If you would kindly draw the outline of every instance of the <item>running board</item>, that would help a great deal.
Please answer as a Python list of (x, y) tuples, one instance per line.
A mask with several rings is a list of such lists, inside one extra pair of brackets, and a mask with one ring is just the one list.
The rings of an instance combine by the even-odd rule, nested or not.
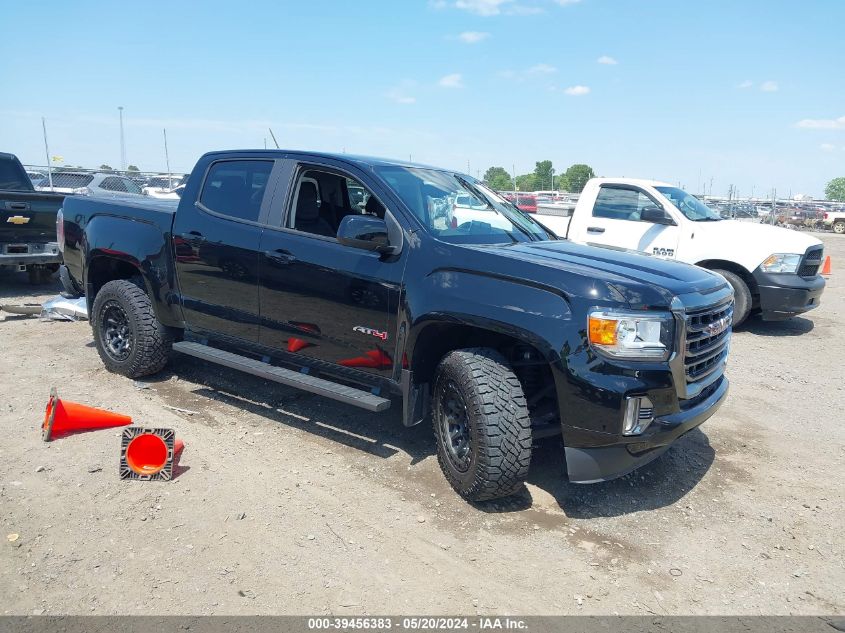
[(380, 412), (389, 408), (391, 401), (365, 391), (299, 372), (275, 366), (240, 355), (193, 342), (178, 342), (173, 344), (173, 350), (208, 361), (276, 382), (317, 394), (374, 412)]

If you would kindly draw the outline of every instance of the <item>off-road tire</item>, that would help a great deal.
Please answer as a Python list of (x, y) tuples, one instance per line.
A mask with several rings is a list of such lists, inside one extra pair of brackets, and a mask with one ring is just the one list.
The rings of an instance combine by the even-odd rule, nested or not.
[(734, 328), (740, 325), (747, 319), (750, 312), (752, 304), (752, 295), (747, 285), (743, 279), (734, 273), (726, 270), (714, 269), (714, 272), (721, 274), (730, 284), (733, 288), (734, 292), (734, 308), (732, 324)]
[[(170, 330), (161, 324), (155, 316), (150, 299), (140, 285), (140, 281), (130, 280), (115, 280), (105, 284), (97, 294), (91, 313), (91, 322), (96, 348), (104, 364), (109, 371), (132, 378), (136, 378), (156, 373), (166, 365), (172, 352), (173, 335)], [(109, 326), (104, 322), (107, 315), (122, 310), (126, 318), (126, 333), (130, 343), (129, 349), (124, 358), (116, 355), (107, 347), (107, 331)]]
[(845, 221), (836, 221), (833, 225), (833, 231), (838, 234), (845, 234)]
[[(520, 490), (529, 470), (532, 444), (531, 424), (525, 396), (521, 384), (503, 356), (490, 348), (469, 348), (451, 352), (439, 364), (435, 382), (432, 415), (439, 464), (446, 478), (458, 494), (470, 501), (483, 501), (509, 496)], [(444, 425), (444, 406), (451, 393), (459, 393), (465, 405), (469, 447), (466, 467), (463, 471), (455, 464)]]

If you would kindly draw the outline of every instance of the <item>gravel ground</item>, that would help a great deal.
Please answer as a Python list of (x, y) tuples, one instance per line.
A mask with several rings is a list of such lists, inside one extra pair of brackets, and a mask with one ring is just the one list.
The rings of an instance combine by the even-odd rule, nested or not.
[[(784, 323), (754, 322), (735, 334), (729, 371), (732, 393), (719, 413), (654, 463), (615, 482), (581, 487), (564, 481), (559, 440), (545, 441), (536, 449), (526, 493), (512, 502), (472, 506), (457, 498), (439, 474), (430, 427), (402, 428), (397, 409), (374, 415), (257, 379), (223, 371), (182, 356), (160, 375), (139, 384), (106, 372), (98, 359), (87, 323), (52, 322), (0, 315), (0, 611), (4, 614), (374, 614), (378, 613), (659, 614), (836, 614), (845, 611), (843, 480), (845, 385), (841, 380), (845, 344), (841, 329), (845, 307), (845, 278), (835, 270), (845, 262), (845, 237), (824, 234), (835, 267), (819, 310)], [(130, 414), (139, 425), (175, 428), (187, 446), (172, 482), (123, 482), (118, 479), (119, 430), (90, 431), (42, 444), (38, 429), (51, 385), (66, 399)], [(58, 288), (32, 290), (21, 274), (0, 274), (0, 302), (39, 302)]]

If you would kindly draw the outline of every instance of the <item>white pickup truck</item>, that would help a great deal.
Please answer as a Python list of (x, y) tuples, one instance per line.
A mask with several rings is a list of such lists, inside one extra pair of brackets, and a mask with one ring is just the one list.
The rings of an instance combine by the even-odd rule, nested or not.
[(845, 234), (845, 211), (841, 211), (837, 212), (833, 211), (828, 211), (824, 213), (823, 224), (828, 228), (832, 228), (833, 231), (838, 234)]
[(587, 183), (570, 218), (538, 213), (535, 218), (561, 237), (578, 243), (640, 251), (656, 256), (695, 264), (722, 274), (733, 286), (735, 293), (734, 325), (741, 323), (753, 312), (758, 313), (766, 320), (781, 320), (818, 307), (825, 282), (818, 274), (823, 258), (823, 243), (808, 234), (760, 224), (725, 220), (692, 195), (667, 183), (625, 178), (594, 178)]

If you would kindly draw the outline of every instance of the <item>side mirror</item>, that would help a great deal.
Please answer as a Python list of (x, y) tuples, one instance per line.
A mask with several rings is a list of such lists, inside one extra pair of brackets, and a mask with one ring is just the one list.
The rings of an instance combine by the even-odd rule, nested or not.
[(337, 239), (342, 245), (385, 254), (394, 254), (398, 249), (391, 244), (387, 222), (383, 219), (368, 215), (346, 215), (342, 220), (337, 231)]
[(640, 217), (641, 221), (649, 222), (654, 224), (667, 225), (675, 225), (674, 220), (668, 216), (663, 208), (658, 206), (647, 206), (642, 209)]

